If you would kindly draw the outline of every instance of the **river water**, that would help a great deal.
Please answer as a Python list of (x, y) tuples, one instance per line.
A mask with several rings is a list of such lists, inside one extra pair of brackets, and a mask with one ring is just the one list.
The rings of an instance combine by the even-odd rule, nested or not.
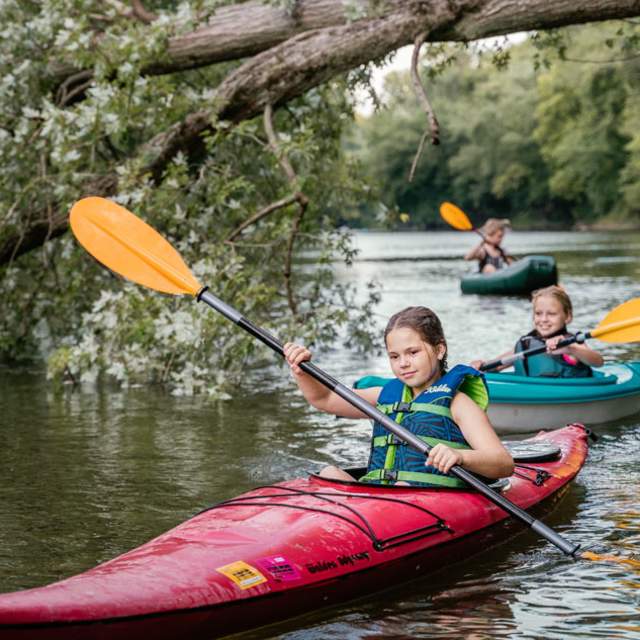
[[(259, 374), (260, 385), (246, 384), (231, 401), (217, 402), (207, 398), (176, 398), (158, 389), (52, 389), (40, 370), (0, 368), (0, 592), (38, 586), (80, 572), (140, 544), (183, 521), (203, 507), (257, 485), (294, 477), (329, 462), (355, 467), (367, 458), (369, 426), (366, 421), (339, 420), (316, 412), (296, 392), (283, 367)], [(640, 570), (621, 565), (567, 560), (556, 549), (527, 531), (507, 542), (423, 580), (373, 597), (239, 636), (296, 640), (347, 638), (640, 638)], [(381, 332), (388, 315), (411, 303), (431, 306), (441, 317), (449, 343), (449, 364), (494, 356), (510, 347), (518, 336), (530, 329), (530, 304), (526, 299), (462, 296), (457, 281), (471, 267), (460, 258), (476, 239), (463, 233), (358, 233), (354, 236), (361, 253), (352, 268), (337, 267), (339, 279), (358, 285), (355, 303), (364, 294), (366, 280), (376, 279), (382, 287), (382, 300), (375, 315)], [(569, 538), (587, 544), (597, 542), (624, 554), (640, 554), (640, 413), (633, 418), (597, 427), (600, 439), (592, 445), (589, 460), (560, 505), (546, 521)], [(591, 330), (616, 305), (640, 294), (640, 233), (510, 233), (505, 244), (515, 255), (533, 252), (555, 255), (561, 280), (573, 299), (575, 310), (573, 329)], [(318, 365), (347, 384), (366, 373), (388, 374), (384, 354), (360, 355), (340, 345), (315, 356)], [(592, 341), (608, 360), (640, 358), (639, 345), (612, 345)]]

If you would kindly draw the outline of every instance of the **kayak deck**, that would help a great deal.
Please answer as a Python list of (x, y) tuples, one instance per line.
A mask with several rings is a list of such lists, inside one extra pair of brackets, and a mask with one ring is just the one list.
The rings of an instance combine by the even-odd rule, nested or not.
[(486, 373), (490, 399), (488, 414), (492, 424), (498, 433), (527, 433), (540, 428), (554, 429), (576, 420), (589, 425), (599, 424), (629, 416), (640, 411), (640, 362), (613, 363), (594, 369), (594, 378), (552, 378), (519, 376), (512, 373)]
[[(337, 482), (312, 476), (256, 489), (208, 509), (152, 541), (84, 573), (47, 586), (0, 596), (0, 634), (3, 638), (140, 638), (144, 633), (156, 638), (211, 638), (279, 620), (340, 601), (373, 592), (433, 571), (509, 533), (496, 525), (508, 516), (479, 493), (458, 490), (384, 486)], [(535, 465), (537, 469), (519, 468), (504, 495), (524, 510), (562, 491), (583, 465), (587, 451), (585, 430), (578, 425), (535, 437), (561, 447), (560, 459)]]

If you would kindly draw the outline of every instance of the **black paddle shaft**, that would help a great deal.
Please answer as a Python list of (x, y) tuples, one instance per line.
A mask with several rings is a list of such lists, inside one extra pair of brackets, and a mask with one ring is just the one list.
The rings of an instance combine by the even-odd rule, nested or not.
[[(546, 345), (537, 347), (508, 356), (502, 359), (498, 359), (484, 363), (480, 368), (481, 371), (488, 371), (497, 367), (511, 364), (518, 360), (543, 353), (547, 351)], [(558, 342), (556, 348), (559, 349), (574, 343), (578, 343), (582, 344), (587, 339), (591, 338), (590, 332), (585, 333), (579, 332), (578, 334), (564, 339)]]
[[(425, 455), (430, 452), (431, 447), (348, 388), (310, 362), (305, 361), (300, 364), (300, 368), (329, 389), (360, 410), (371, 419), (381, 423), (385, 428), (416, 450)], [(543, 537), (568, 555), (574, 555), (580, 546), (570, 542), (489, 487), (473, 474), (456, 464), (451, 468), (450, 473), (465, 482), (509, 514), (522, 521)], [(204, 302), (284, 357), (283, 345), (273, 336), (261, 328), (254, 325), (233, 308), (212, 294), (205, 288), (197, 294), (197, 300)]]

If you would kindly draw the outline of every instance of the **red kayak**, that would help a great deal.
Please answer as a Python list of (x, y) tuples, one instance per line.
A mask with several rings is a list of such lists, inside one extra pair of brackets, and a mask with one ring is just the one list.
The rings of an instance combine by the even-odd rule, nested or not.
[[(426, 574), (477, 551), (513, 533), (515, 527), (498, 524), (509, 516), (477, 492), (448, 489), (417, 488), (337, 482), (313, 476), (258, 488), (210, 508), (142, 546), (79, 575), (39, 588), (0, 595), (0, 636), (3, 640), (16, 639), (174, 639), (209, 639), (270, 623), (386, 588)], [(508, 499), (525, 510), (561, 495), (581, 468), (587, 455), (587, 436), (581, 425), (573, 425), (534, 437), (533, 442), (555, 445), (558, 457), (551, 461), (522, 464), (501, 490)]]

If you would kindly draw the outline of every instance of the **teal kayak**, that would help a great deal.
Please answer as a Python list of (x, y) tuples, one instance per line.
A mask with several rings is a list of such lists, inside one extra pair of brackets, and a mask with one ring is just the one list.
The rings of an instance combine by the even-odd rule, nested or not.
[(470, 294), (504, 295), (525, 295), (539, 288), (557, 284), (558, 276), (555, 260), (552, 256), (538, 255), (524, 257), (507, 267), (488, 274), (475, 273), (464, 276), (461, 280), (461, 288), (463, 293)]
[(485, 374), (489, 388), (490, 402), (488, 413), (490, 420), (498, 433), (524, 433), (542, 429), (558, 428), (574, 421), (591, 425), (624, 418), (640, 411), (640, 361), (627, 363), (612, 363), (594, 369), (594, 376), (589, 378), (557, 378), (521, 376), (504, 372)]
[[(640, 361), (626, 363), (612, 363), (594, 369), (594, 376), (589, 378), (559, 378), (519, 376), (513, 373), (503, 372), (485, 374), (489, 390), (490, 402), (487, 413), (496, 431), (501, 434), (527, 433), (544, 429), (556, 429), (575, 422), (592, 425), (620, 419), (640, 412)], [(382, 386), (391, 378), (367, 376), (355, 382), (354, 388)]]

